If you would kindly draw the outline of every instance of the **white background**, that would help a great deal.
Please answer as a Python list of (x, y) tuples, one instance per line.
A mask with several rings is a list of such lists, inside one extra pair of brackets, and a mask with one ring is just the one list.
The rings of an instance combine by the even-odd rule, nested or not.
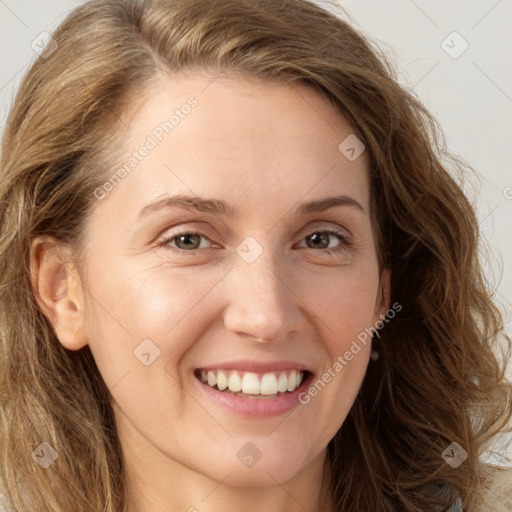
[[(478, 173), (481, 184), (479, 197), (475, 198), (482, 230), (493, 250), (494, 260), (488, 264), (488, 275), (496, 294), (496, 299), (504, 314), (508, 333), (512, 333), (512, 171), (512, 0), (346, 0), (341, 3), (355, 26), (374, 41), (390, 55), (398, 69), (401, 82), (413, 90), (441, 123), (450, 149), (470, 164)], [(83, 2), (67, 0), (0, 0), (0, 131), (3, 126), (19, 80), (36, 56), (30, 45), (42, 31), (51, 32), (68, 11)], [(332, 10), (347, 18), (334, 5)], [(458, 56), (467, 43), (467, 49)], [(454, 30), (462, 36), (453, 35)]]

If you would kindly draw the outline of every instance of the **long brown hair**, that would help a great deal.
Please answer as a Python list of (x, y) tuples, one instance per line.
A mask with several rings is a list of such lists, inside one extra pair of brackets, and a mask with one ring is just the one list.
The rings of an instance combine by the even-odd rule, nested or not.
[[(392, 301), (402, 305), (401, 313), (380, 332), (379, 360), (372, 362), (350, 414), (328, 447), (329, 488), (338, 512), (398, 510), (413, 512), (444, 510), (459, 496), (466, 511), (478, 510), (489, 469), (480, 458), (496, 434), (504, 429), (511, 416), (512, 385), (505, 378), (505, 363), (511, 347), (480, 265), (478, 224), (473, 207), (460, 187), (472, 176), (470, 168), (448, 153), (439, 127), (415, 96), (400, 86), (385, 56), (344, 21), (308, 0), (137, 0), (92, 0), (76, 8), (53, 33), (55, 43), (33, 64), (21, 83), (3, 135), (0, 174), (0, 478), (15, 512), (124, 511), (126, 506), (122, 456), (108, 392), (89, 350), (67, 351), (58, 341), (50, 322), (38, 308), (30, 278), (30, 243), (38, 235), (49, 235), (69, 244), (79, 257), (86, 218), (97, 200), (93, 191), (103, 183), (115, 156), (105, 150), (115, 146), (119, 114), (135, 91), (147, 87), (159, 72), (173, 73), (190, 68), (231, 73), (284, 83), (304, 83), (321, 93), (350, 124), (367, 149), (371, 182), (371, 202), (381, 267), (392, 268)], [(57, 461), (46, 470), (35, 463), (32, 454), (44, 440), (58, 453)], [(442, 453), (455, 441), (467, 452), (467, 459), (456, 469), (443, 460)], [(509, 351), (501, 357), (497, 354), (499, 346)]]

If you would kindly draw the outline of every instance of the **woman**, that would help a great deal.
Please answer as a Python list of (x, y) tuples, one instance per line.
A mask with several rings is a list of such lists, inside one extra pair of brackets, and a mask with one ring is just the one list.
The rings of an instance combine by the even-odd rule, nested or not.
[[(92, 0), (74, 10), (53, 35), (53, 42), (25, 76), (9, 117), (2, 144), (1, 180), (0, 313), (2, 416), (1, 475), (7, 500), (14, 511), (299, 511), (392, 511), (485, 510), (493, 478), (500, 478), (501, 497), (493, 510), (509, 510), (505, 499), (511, 476), (484, 464), (479, 456), (510, 419), (511, 384), (504, 377), (504, 365), (493, 350), (499, 341), (509, 344), (499, 312), (490, 300), (478, 259), (478, 225), (473, 209), (446, 168), (449, 156), (443, 150), (433, 118), (396, 80), (384, 58), (344, 22), (309, 1), (173, 0), (134, 1)], [(463, 175), (463, 165), (452, 157), (452, 171)]]

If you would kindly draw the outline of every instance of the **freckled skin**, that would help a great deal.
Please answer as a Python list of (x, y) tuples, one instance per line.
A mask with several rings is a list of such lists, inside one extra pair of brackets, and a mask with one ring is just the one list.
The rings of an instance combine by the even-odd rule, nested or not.
[[(361, 350), (308, 405), (299, 405), (287, 416), (247, 419), (209, 402), (200, 391), (193, 370), (220, 361), (286, 359), (305, 363), (318, 377), (328, 369), (366, 327), (372, 326), (390, 305), (381, 301), (381, 282), (389, 292), (389, 273), (380, 276), (369, 214), (369, 183), (366, 154), (350, 162), (337, 147), (353, 131), (322, 97), (304, 86), (279, 86), (226, 77), (216, 79), (190, 74), (161, 80), (145, 97), (125, 136), (126, 157), (142, 145), (150, 133), (193, 95), (199, 104), (104, 198), (96, 203), (87, 231), (88, 243), (84, 289), (84, 330), (98, 367), (111, 391), (131, 489), (131, 512), (197, 509), (201, 511), (301, 510), (296, 501), (309, 510), (317, 510), (319, 487), (326, 445), (341, 426), (356, 397), (368, 365), (370, 345)], [(179, 193), (221, 199), (235, 206), (239, 213), (233, 218), (176, 209), (160, 210), (138, 220), (139, 211), (150, 202)], [(299, 203), (343, 193), (360, 202), (366, 213), (344, 206), (303, 216), (293, 213)], [(347, 247), (333, 235), (326, 238), (333, 252), (307, 241), (309, 235), (331, 229), (342, 230), (353, 242)], [(161, 354), (147, 367), (133, 353), (143, 339), (151, 339)], [(249, 265), (235, 250), (250, 235), (264, 251)], [(251, 469), (244, 466), (236, 455), (248, 441), (254, 444), (263, 456)], [(199, 232), (204, 238), (191, 250), (179, 242), (157, 245), (173, 235)], [(292, 499), (277, 482), (284, 484)]]

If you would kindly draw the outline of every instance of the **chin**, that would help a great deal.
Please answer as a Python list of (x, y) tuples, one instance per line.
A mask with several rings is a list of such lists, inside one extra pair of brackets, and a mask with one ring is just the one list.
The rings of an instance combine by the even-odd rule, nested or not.
[[(242, 443), (238, 437), (231, 440), (236, 449), (227, 448), (219, 451), (223, 454), (218, 460), (223, 461), (219, 464), (214, 463), (209, 467), (208, 476), (216, 480), (221, 480), (230, 473), (225, 483), (234, 487), (258, 487), (275, 486), (277, 482), (283, 483), (292, 479), (310, 464), (315, 463), (318, 457), (323, 457), (323, 453), (308, 458), (307, 445), (301, 442), (299, 447), (284, 443), (277, 437), (272, 443), (269, 439), (262, 438)], [(216, 469), (211, 471), (212, 466)], [(232, 457), (230, 453), (236, 454)]]

